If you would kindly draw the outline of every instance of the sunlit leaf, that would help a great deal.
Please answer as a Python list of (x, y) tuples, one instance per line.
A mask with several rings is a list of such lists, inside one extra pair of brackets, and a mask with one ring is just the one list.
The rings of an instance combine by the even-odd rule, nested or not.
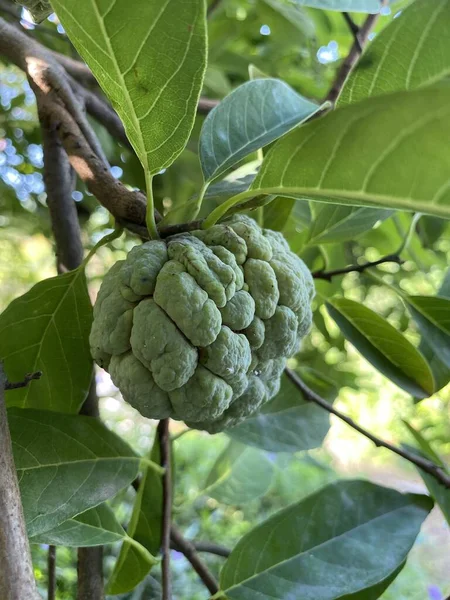
[(52, 530), (63, 522), (100, 504), (131, 483), (136, 476), (139, 468), (140, 460), (128, 445), (95, 418), (75, 415), (65, 415), (48, 411), (41, 411), (12, 408), (8, 412), (15, 463), (17, 469), (27, 530), (30, 537)]
[[(388, 103), (382, 95), (334, 111), (287, 134), (269, 150), (249, 193), (276, 194), (339, 204), (366, 206), (413, 211), (450, 218), (450, 156), (446, 149), (446, 140), (450, 139), (450, 88), (443, 86), (393, 94)], [(226, 202), (214, 216), (227, 210)]]
[(126, 0), (52, 0), (53, 6), (74, 46), (89, 66), (122, 120), (128, 137), (147, 173), (154, 174), (171, 164), (184, 148), (192, 129), (206, 64), (205, 0), (190, 0), (184, 3), (177, 0)]
[(432, 348), (443, 364), (450, 369), (450, 299), (438, 296), (405, 296), (404, 300), (428, 345)]
[(268, 490), (273, 480), (274, 470), (271, 462), (262, 451), (245, 445), (236, 441), (230, 441), (213, 466), (208, 476), (205, 486), (205, 493), (223, 503), (240, 506), (265, 494)]
[(434, 383), (431, 371), (427, 363), (419, 351), (400, 333), (388, 322), (369, 308), (357, 302), (344, 298), (332, 298), (325, 304), (330, 315), (338, 325), (345, 337), (375, 368), (397, 385), (409, 393), (417, 397), (428, 397), (434, 392)]
[(409, 90), (433, 83), (450, 75), (450, 45), (446, 41), (448, 37), (448, 24), (450, 20), (450, 0), (417, 0), (409, 6), (382, 31), (377, 35), (348, 79), (338, 100), (338, 105), (359, 101), (367, 97), (404, 90)]
[(320, 9), (339, 11), (342, 12), (347, 11), (369, 13), (378, 13), (381, 7), (380, 0), (291, 0), (297, 5)]
[(285, 83), (276, 79), (266, 78), (249, 81), (237, 88), (210, 112), (202, 127), (199, 145), (200, 157), (205, 180), (209, 182), (250, 154), (272, 142), (315, 113), (320, 107), (299, 95)]
[(112, 510), (107, 504), (103, 503), (96, 507), (89, 510), (62, 523), (54, 529), (44, 532), (30, 539), (30, 543), (48, 544), (72, 547), (88, 547), (115, 543), (123, 538), (127, 535), (117, 520)]
[(230, 600), (285, 600), (290, 597), (305, 600), (334, 600), (350, 594), (362, 593), (392, 578), (392, 574), (401, 567), (419, 532), (422, 523), (434, 504), (429, 497), (410, 494), (404, 495), (393, 490), (362, 481), (338, 481), (299, 502), (277, 513), (254, 529), (239, 541), (221, 571), (220, 586)]
[(22, 380), (25, 374), (39, 370), (43, 373), (41, 379), (24, 388), (10, 391), (7, 397), (8, 406), (19, 406), (25, 408), (37, 408), (69, 413), (76, 413), (86, 397), (92, 377), (92, 361), (89, 348), (89, 335), (92, 319), (92, 308), (88, 293), (84, 271), (78, 269), (62, 275), (44, 280), (35, 285), (27, 293), (13, 301), (0, 316), (0, 357), (4, 360), (5, 371), (10, 381)]

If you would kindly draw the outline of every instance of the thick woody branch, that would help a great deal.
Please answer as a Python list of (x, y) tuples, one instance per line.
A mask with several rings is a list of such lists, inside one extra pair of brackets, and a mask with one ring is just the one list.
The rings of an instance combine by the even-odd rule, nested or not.
[(446, 488), (450, 490), (450, 476), (439, 466), (427, 459), (419, 456), (402, 448), (397, 447), (379, 438), (353, 421), (350, 417), (342, 413), (308, 387), (298, 375), (290, 369), (286, 368), (285, 373), (301, 392), (306, 400), (314, 403), (329, 413), (334, 415), (367, 438), (373, 442), (376, 446), (385, 448), (405, 459), (433, 477)]
[(34, 577), (29, 544), (26, 531), (17, 476), (13, 458), (12, 447), (5, 404), (5, 391), (6, 379), (1, 362), (0, 365), (0, 504), (0, 598), (7, 600), (39, 600), (40, 596), (37, 591)]
[(196, 546), (192, 543), (184, 538), (180, 531), (172, 525), (171, 532), (171, 541), (174, 548), (183, 554), (190, 563), (199, 576), (202, 581), (211, 594), (214, 595), (219, 589), (217, 582), (207, 567), (203, 562), (198, 555)]

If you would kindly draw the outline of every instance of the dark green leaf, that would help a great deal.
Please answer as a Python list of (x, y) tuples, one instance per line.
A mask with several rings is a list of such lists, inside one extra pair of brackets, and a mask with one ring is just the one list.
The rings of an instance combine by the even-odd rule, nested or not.
[[(260, 412), (250, 417), (240, 425), (227, 431), (228, 435), (234, 439), (249, 445), (273, 452), (293, 452), (315, 448), (321, 445), (329, 427), (329, 417), (322, 409), (305, 401), (300, 390), (283, 374), (280, 391), (276, 397), (264, 406)], [(300, 370), (303, 379), (317, 392), (331, 402), (335, 399), (337, 391), (332, 383), (319, 374), (306, 370)]]
[[(151, 554), (158, 554), (161, 540), (163, 501), (162, 480), (161, 475), (150, 468), (145, 468), (135, 498), (131, 520), (127, 532), (129, 537), (133, 539), (146, 549)], [(131, 590), (146, 577), (153, 565), (152, 557), (145, 553), (137, 546), (133, 544), (128, 540), (124, 540), (108, 584), (108, 594), (117, 594), (127, 592)], [(160, 465), (160, 450), (158, 437), (156, 438), (150, 454), (150, 459)]]
[(118, 522), (112, 510), (107, 504), (104, 503), (64, 522), (55, 528), (32, 537), (29, 542), (33, 543), (57, 545), (71, 547), (88, 547), (115, 543), (126, 537), (126, 533)]
[(250, 154), (272, 142), (315, 113), (320, 106), (300, 96), (285, 83), (279, 80), (267, 78), (250, 81), (237, 88), (229, 95), (208, 115), (201, 130), (199, 152), (205, 181), (209, 182)]
[(446, 43), (448, 36), (448, 24), (450, 20), (450, 0), (417, 0), (409, 6), (380, 33), (376, 37), (365, 52), (361, 61), (349, 77), (338, 100), (338, 105), (359, 101), (367, 97), (403, 90), (408, 90), (431, 84), (450, 75), (450, 44)]
[(131, 483), (136, 476), (140, 465), (140, 457), (136, 456), (130, 447), (98, 420), (90, 417), (58, 414), (47, 411), (27, 410), (12, 408), (8, 412), (15, 463), (18, 474), (27, 529), (30, 537), (52, 530), (63, 522), (100, 504)]
[[(388, 103), (384, 96), (371, 98), (362, 102), (341, 108), (294, 130), (275, 143), (265, 157), (259, 172), (248, 194), (274, 194), (341, 204), (405, 210), (450, 218), (450, 156), (446, 149), (446, 140), (450, 138), (450, 87), (442, 86), (392, 94)], [(210, 219), (218, 218), (230, 207), (225, 202)]]
[(41, 281), (25, 294), (12, 302), (0, 317), (0, 357), (4, 360), (5, 370), (10, 381), (22, 380), (26, 373), (40, 370), (44, 373), (41, 379), (26, 387), (8, 392), (7, 401), (9, 406), (19, 406), (25, 408), (38, 408), (69, 413), (77, 413), (88, 392), (92, 375), (92, 361), (89, 348), (89, 335), (92, 319), (92, 309), (87, 289), (84, 271), (79, 269), (66, 274)]
[(205, 493), (223, 503), (240, 506), (252, 500), (263, 496), (269, 489), (273, 479), (274, 472), (272, 464), (262, 451), (244, 445), (236, 441), (230, 441), (216, 461), (209, 474), (205, 486)]
[(326, 204), (318, 204), (315, 213), (314, 220), (309, 230), (309, 235), (308, 244), (312, 245), (314, 244), (335, 243), (353, 239), (359, 235), (373, 228), (375, 224), (388, 218), (393, 211)]
[(305, 600), (333, 600), (378, 586), (391, 577), (402, 565), (418, 534), (422, 523), (432, 507), (432, 501), (427, 496), (407, 495), (363, 481), (339, 481), (274, 515), (241, 539), (224, 565), (220, 580), (221, 588), (230, 600), (285, 600), (289, 598)]
[(404, 299), (413, 317), (416, 322), (423, 337), (439, 359), (447, 368), (450, 368), (450, 300), (446, 298), (438, 296), (405, 296)]
[[(417, 469), (431, 495), (434, 499), (441, 509), (448, 523), (450, 524), (450, 490), (446, 488), (441, 484), (432, 476), (419, 469)], [(419, 431), (412, 427), (409, 423), (405, 422), (405, 424), (415, 439), (420, 449), (420, 454), (442, 468), (449, 475), (449, 471), (448, 468), (440, 457), (434, 451)]]
[(373, 366), (397, 385), (412, 395), (423, 398), (431, 395), (434, 390), (434, 382), (430, 368), (419, 351), (389, 323), (373, 311), (360, 303), (344, 298), (334, 298), (326, 303), (327, 309), (330, 315), (335, 321), (348, 341), (354, 345), (357, 349)]
[(82, 2), (75, 0), (52, 0), (52, 4), (73, 44), (89, 66), (124, 123), (127, 135), (146, 172), (151, 175), (170, 165), (184, 148), (192, 129), (206, 64), (205, 0), (190, 0), (184, 3), (177, 0), (119, 0), (112, 2), (97, 0)]

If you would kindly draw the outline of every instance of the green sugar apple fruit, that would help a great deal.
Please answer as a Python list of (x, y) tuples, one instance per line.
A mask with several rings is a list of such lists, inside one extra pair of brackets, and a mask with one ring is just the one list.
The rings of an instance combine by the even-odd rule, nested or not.
[(175, 235), (163, 241), (151, 241), (133, 248), (124, 261), (118, 261), (104, 277), (94, 309), (94, 319), (90, 337), (91, 352), (96, 362), (107, 370), (127, 401), (146, 417), (156, 419), (171, 418), (185, 421), (188, 426), (214, 433), (233, 426), (244, 420), (277, 394), (287, 358), (295, 354), (312, 321), (311, 302), (314, 294), (313, 277), (300, 258), (291, 252), (286, 241), (280, 233), (261, 228), (251, 219), (241, 214), (208, 229)]

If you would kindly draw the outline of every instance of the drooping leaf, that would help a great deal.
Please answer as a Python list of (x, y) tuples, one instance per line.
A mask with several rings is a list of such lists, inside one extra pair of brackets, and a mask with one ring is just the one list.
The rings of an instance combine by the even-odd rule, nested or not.
[[(306, 38), (313, 38), (315, 34), (315, 29), (314, 22), (308, 14), (300, 4), (292, 2), (288, 0), (264, 0), (264, 3), (274, 11), (274, 14), (279, 15), (283, 18), (281, 24), (276, 27), (275, 31), (286, 31), (286, 27), (290, 28), (296, 34), (296, 30)], [(268, 22), (272, 22), (271, 18)]]
[[(287, 134), (270, 149), (248, 194), (276, 194), (339, 204), (366, 206), (412, 211), (450, 218), (450, 156), (446, 151), (446, 140), (450, 138), (450, 88), (443, 86), (393, 94), (388, 102), (381, 96), (338, 109)], [(225, 202), (215, 214), (214, 218), (227, 211), (228, 206)]]
[[(151, 556), (158, 553), (161, 540), (163, 505), (162, 475), (147, 467), (143, 471), (138, 490), (135, 499), (131, 518), (127, 533), (129, 537), (133, 539), (148, 551), (150, 555), (143, 552), (139, 546), (134, 544), (129, 540), (124, 540), (107, 587), (109, 594), (118, 594), (130, 591), (146, 577), (154, 563)], [(160, 453), (159, 440), (155, 439), (150, 455), (150, 460), (158, 464), (160, 463)]]
[(381, 6), (380, 0), (292, 0), (295, 4), (308, 7), (327, 10), (331, 10), (343, 12), (345, 11), (369, 13), (379, 13)]
[(312, 115), (319, 109), (318, 105), (302, 97), (281, 80), (268, 78), (249, 81), (238, 87), (210, 112), (203, 125), (200, 136), (199, 149), (203, 173), (207, 183), (250, 154), (272, 142)]
[(398, 18), (394, 19), (382, 32), (377, 35), (348, 79), (337, 102), (338, 106), (359, 101), (367, 97), (404, 90), (409, 90), (431, 84), (450, 75), (450, 45), (445, 41), (448, 36), (448, 23), (450, 19), (450, 0), (416, 0), (401, 12)]
[(434, 390), (434, 383), (431, 371), (427, 363), (419, 351), (400, 333), (388, 322), (369, 308), (357, 302), (344, 298), (332, 298), (325, 304), (330, 315), (338, 325), (345, 337), (375, 368), (397, 385), (412, 395), (423, 398), (431, 395)]
[(40, 370), (43, 374), (40, 380), (24, 388), (10, 391), (7, 397), (8, 406), (19, 406), (25, 408), (37, 408), (69, 413), (77, 413), (87, 394), (90, 385), (93, 365), (89, 347), (89, 335), (92, 319), (92, 308), (88, 294), (85, 276), (81, 268), (62, 275), (44, 280), (34, 286), (24, 295), (14, 300), (0, 316), (0, 356), (3, 360), (9, 381), (22, 380), (26, 373)]
[(223, 503), (240, 506), (244, 505), (248, 502), (264, 495), (268, 490), (273, 480), (274, 470), (271, 462), (263, 452), (236, 441), (230, 441), (213, 466), (207, 478), (205, 486), (205, 493)]
[(363, 593), (389, 579), (403, 563), (433, 503), (427, 496), (407, 495), (363, 481), (338, 481), (301, 501), (279, 512), (258, 526), (240, 540), (223, 567), (220, 579), (220, 586), (230, 600), (284, 600), (288, 598), (300, 598), (304, 600), (334, 600), (350, 594)]
[[(295, 452), (320, 447), (329, 428), (329, 416), (318, 407), (304, 400), (302, 394), (286, 375), (282, 375), (280, 392), (256, 414), (251, 416), (241, 424), (227, 431), (228, 435), (234, 440), (272, 452)], [(337, 391), (333, 384), (317, 373), (312, 372), (306, 369), (300, 369), (300, 373), (305, 382), (317, 392), (331, 402), (335, 399)]]
[(52, 412), (11, 408), (8, 413), (15, 463), (17, 469), (28, 535), (32, 537), (55, 528), (63, 522), (100, 504), (114, 495), (133, 481), (139, 469), (140, 459), (128, 445), (96, 419), (77, 415), (66, 415)]
[(450, 299), (438, 296), (405, 296), (404, 299), (406, 304), (419, 328), (423, 337), (439, 358), (442, 363), (448, 368), (450, 368)]
[(52, 530), (46, 531), (35, 536), (30, 539), (31, 543), (58, 545), (70, 547), (88, 547), (115, 543), (123, 538), (127, 535), (117, 520), (113, 511), (107, 504), (103, 503), (62, 523)]
[(311, 245), (316, 244), (335, 243), (353, 239), (359, 235), (369, 230), (378, 222), (387, 219), (393, 211), (374, 209), (325, 204), (317, 204), (314, 220), (309, 230), (309, 236), (308, 243)]
[[(418, 472), (425, 483), (431, 495), (441, 509), (448, 523), (450, 524), (450, 490), (446, 488), (441, 484), (431, 475), (418, 468)], [(435, 452), (423, 436), (411, 425), (407, 421), (403, 421), (412, 435), (415, 439), (419, 447), (421, 455), (430, 460), (448, 474), (450, 474), (449, 468), (445, 464), (441, 457)]]
[(78, 0), (52, 0), (52, 4), (74, 46), (89, 66), (122, 120), (128, 137), (146, 172), (151, 175), (170, 165), (184, 148), (192, 129), (206, 64), (205, 0), (191, 0), (187, 3), (176, 0), (91, 0), (82, 2)]

